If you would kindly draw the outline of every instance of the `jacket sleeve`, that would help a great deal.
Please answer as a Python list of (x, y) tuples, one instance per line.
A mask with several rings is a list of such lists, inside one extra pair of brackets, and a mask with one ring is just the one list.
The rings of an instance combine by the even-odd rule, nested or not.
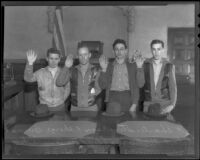
[(109, 80), (109, 67), (108, 65), (106, 72), (100, 71), (100, 74), (98, 80), (99, 87), (102, 89), (106, 89), (108, 87), (109, 83), (108, 78)]
[(171, 71), (170, 69), (169, 78), (169, 89), (171, 102), (173, 106), (175, 106), (177, 99), (177, 87), (175, 73), (175, 67), (173, 64)]
[(71, 75), (69, 68), (68, 69), (65, 65), (62, 70), (61, 68), (61, 70), (56, 80), (56, 84), (59, 88), (60, 87), (64, 86), (69, 82)]
[(100, 70), (98, 70), (95, 80), (95, 85), (96, 95), (98, 95), (101, 91), (101, 87), (100, 87), (98, 82), (100, 75)]
[(28, 82), (36, 82), (37, 80), (37, 72), (33, 73), (33, 65), (29, 65), (28, 62), (25, 67), (24, 76), (24, 80)]
[(141, 68), (137, 68), (136, 79), (138, 87), (141, 88), (144, 86), (145, 82), (144, 72), (144, 68), (143, 67)]
[(132, 104), (136, 104), (137, 106), (139, 99), (139, 87), (137, 83), (137, 69), (136, 65), (133, 65), (133, 70), (132, 85), (133, 85), (132, 88), (133, 89), (132, 94), (133, 92), (132, 99)]
[(64, 86), (65, 92), (64, 90), (64, 95), (65, 101), (67, 99), (70, 94), (71, 90), (70, 86), (70, 82), (69, 82)]

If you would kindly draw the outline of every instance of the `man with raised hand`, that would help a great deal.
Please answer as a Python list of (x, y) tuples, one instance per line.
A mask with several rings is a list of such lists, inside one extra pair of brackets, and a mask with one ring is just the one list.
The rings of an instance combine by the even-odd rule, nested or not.
[(165, 58), (163, 58), (164, 52), (164, 42), (160, 40), (155, 39), (154, 41), (153, 39), (150, 45), (152, 54), (152, 58), (144, 60), (145, 59), (141, 56), (137, 56), (136, 61), (138, 72), (141, 72), (143, 76), (140, 77), (140, 83), (141, 93), (140, 97), (141, 107), (143, 111), (144, 112), (156, 116), (165, 115), (173, 110), (175, 106), (177, 98), (177, 88), (175, 74), (175, 66), (171, 63)]
[(96, 104), (96, 100), (97, 96), (100, 92), (101, 91), (98, 85), (97, 80), (99, 76), (99, 71), (98, 67), (94, 66), (95, 65), (90, 64), (89, 59), (90, 61), (91, 54), (88, 47), (85, 45), (80, 45), (78, 48), (78, 55), (79, 63), (77, 66), (73, 66), (73, 55), (68, 55), (67, 59), (66, 59), (64, 68), (63, 68), (58, 77), (56, 82), (57, 86), (61, 86), (65, 85), (70, 82), (71, 86), (71, 111), (92, 111), (96, 112), (99, 111), (98, 105)]
[(37, 82), (38, 86), (39, 98), (40, 104), (42, 104), (47, 105), (49, 110), (52, 111), (63, 111), (65, 110), (65, 106), (64, 104), (66, 99), (69, 95), (70, 91), (70, 83), (65, 85), (61, 87), (57, 87), (55, 82), (61, 69), (58, 65), (59, 61), (60, 63), (61, 52), (53, 48), (51, 48), (47, 50), (47, 55), (46, 59), (49, 65), (45, 67), (40, 69), (33, 73), (33, 65), (37, 58), (37, 54), (32, 50), (27, 51), (27, 61), (28, 61), (25, 68), (24, 76), (24, 80), (28, 82)]
[(99, 60), (102, 70), (99, 79), (99, 85), (102, 89), (106, 89), (106, 97), (105, 102), (111, 103), (112, 102), (116, 102), (120, 104), (122, 108), (120, 109), (124, 112), (135, 112), (138, 104), (139, 94), (139, 88), (137, 84), (137, 69), (135, 63), (129, 63), (128, 60), (128, 55), (127, 57), (128, 51), (127, 46), (125, 41), (121, 39), (116, 39), (113, 44), (113, 48), (115, 56), (115, 58), (114, 62), (108, 62), (107, 58), (105, 56), (101, 56)]

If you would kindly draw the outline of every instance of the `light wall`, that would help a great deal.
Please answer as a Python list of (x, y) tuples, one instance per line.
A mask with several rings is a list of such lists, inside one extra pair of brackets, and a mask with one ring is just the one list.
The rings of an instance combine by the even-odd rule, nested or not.
[(150, 42), (154, 39), (159, 39), (163, 40), (165, 44), (166, 52), (167, 54), (167, 31), (168, 27), (194, 27), (195, 23), (194, 14), (194, 5), (170, 5), (166, 6), (136, 6), (136, 13), (134, 39), (133, 48), (140, 50), (145, 55), (143, 56), (149, 57), (151, 56), (150, 47)]
[(25, 52), (29, 49), (33, 49), (37, 51), (38, 53), (38, 58), (42, 58), (46, 56), (46, 51), (50, 46), (51, 48), (52, 35), (48, 32), (47, 23), (48, 19), (47, 14), (46, 12), (47, 8), (46, 6), (8, 6), (6, 7), (5, 8), (5, 13), (4, 34), (4, 58), (9, 59), (22, 59), (26, 58)]
[[(76, 54), (77, 42), (83, 40), (87, 40), (102, 41), (104, 44), (104, 53), (109, 57), (113, 57), (112, 46), (113, 41), (117, 38), (122, 38), (127, 40), (127, 22), (125, 17), (118, 8), (111, 6), (67, 6), (63, 8), (64, 22), (64, 29), (68, 53)], [(4, 58), (9, 59), (22, 59), (26, 58), (25, 51), (30, 48), (37, 50), (39, 54), (39, 58), (44, 58), (46, 54), (46, 50), (51, 47), (52, 35), (48, 31), (47, 24), (48, 26), (47, 6), (9, 6), (5, 8), (4, 38)], [(167, 49), (167, 27), (194, 27), (194, 5), (169, 5), (167, 6), (135, 6), (136, 11), (135, 20), (135, 25), (133, 48), (141, 50), (146, 57), (151, 57), (149, 45), (152, 39), (162, 39), (165, 43)]]
[[(127, 27), (126, 20), (122, 14), (120, 10), (115, 7), (110, 6), (88, 7), (69, 6), (67, 7), (63, 7), (63, 13), (64, 17), (63, 22), (64, 26), (64, 30), (67, 46), (67, 52), (69, 53), (76, 54), (77, 45), (79, 41), (83, 40), (100, 41), (104, 42), (104, 53), (111, 57), (113, 56), (112, 47), (112, 43), (116, 38), (120, 38), (127, 39), (127, 35), (126, 28)], [(38, 58), (44, 58), (46, 54), (46, 50), (52, 45), (52, 35), (48, 31), (48, 25), (47, 6), (32, 6), (10, 7), (11, 6), (5, 8), (5, 18), (4, 49), (4, 58), (9, 59), (22, 59), (26, 58), (25, 53), (29, 48), (37, 50), (39, 54)]]
[(77, 53), (77, 45), (79, 41), (102, 41), (104, 44), (103, 49), (103, 53), (107, 55), (109, 57), (113, 57), (114, 55), (112, 51), (112, 45), (113, 41), (117, 38), (121, 38), (127, 40), (127, 29), (126, 31), (127, 26), (126, 19), (118, 8), (111, 6), (79, 6), (75, 7), (65, 7), (64, 10), (63, 14), (64, 18), (64, 29), (67, 45), (67, 49), (69, 53)]

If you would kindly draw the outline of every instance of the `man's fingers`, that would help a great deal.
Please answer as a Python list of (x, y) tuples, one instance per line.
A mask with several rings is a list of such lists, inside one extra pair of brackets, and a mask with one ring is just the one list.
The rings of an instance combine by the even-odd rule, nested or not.
[(100, 62), (103, 62), (105, 58), (103, 54), (99, 59)]
[(27, 51), (27, 55), (31, 56), (34, 55), (34, 51), (30, 49), (30, 50)]
[(104, 60), (104, 56), (102, 55), (99, 59), (100, 63), (101, 62)]
[(106, 61), (106, 64), (108, 64), (108, 58), (106, 56), (106, 60), (105, 58)]
[(99, 62), (101, 66), (101, 67), (105, 68), (107, 66), (108, 62), (108, 61), (105, 55), (103, 55), (99, 58)]
[(102, 55), (102, 60), (106, 60), (106, 56), (104, 55)]
[(32, 57), (33, 53), (33, 50), (30, 50), (30, 54)]
[(107, 63), (107, 58), (104, 54), (103, 56), (103, 60), (106, 65)]
[(34, 57), (35, 57), (36, 60), (37, 56), (37, 54), (36, 52)]
[(34, 51), (33, 50), (33, 54), (35, 58), (37, 57), (37, 53)]
[(26, 52), (27, 58), (31, 61), (35, 61), (37, 57), (37, 54), (34, 50), (30, 49)]
[(27, 52), (27, 56), (31, 56), (31, 50), (28, 50)]
[(105, 55), (102, 55), (101, 58), (105, 58)]

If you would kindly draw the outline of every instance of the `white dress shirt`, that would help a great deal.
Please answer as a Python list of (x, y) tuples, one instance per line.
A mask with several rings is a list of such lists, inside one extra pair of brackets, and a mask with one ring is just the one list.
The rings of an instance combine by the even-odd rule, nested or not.
[(154, 78), (155, 88), (156, 88), (158, 80), (160, 75), (160, 70), (161, 72), (162, 65), (161, 61), (153, 61), (153, 66), (154, 74)]
[(48, 69), (51, 73), (54, 79), (56, 73), (58, 69), (58, 67), (54, 68), (52, 68), (48, 67)]

